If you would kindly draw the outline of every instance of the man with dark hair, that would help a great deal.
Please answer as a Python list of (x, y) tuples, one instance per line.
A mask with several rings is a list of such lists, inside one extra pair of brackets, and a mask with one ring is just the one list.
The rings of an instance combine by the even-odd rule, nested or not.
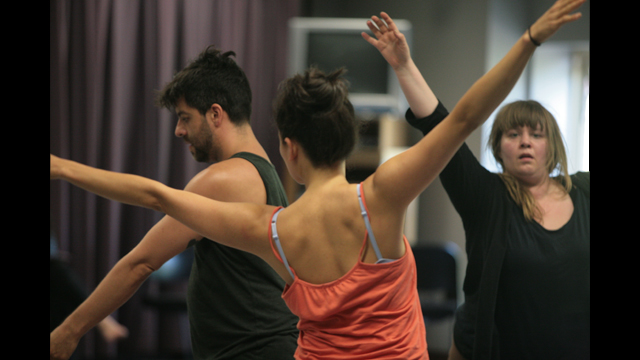
[[(295, 351), (298, 332), (296, 326), (298, 319), (289, 311), (281, 297), (285, 282), (266, 263), (257, 256), (219, 244), (204, 238), (173, 218), (164, 216), (145, 236), (138, 245), (115, 265), (85, 302), (76, 309), (50, 336), (50, 351), (52, 358), (68, 358), (74, 351), (80, 339), (86, 332), (128, 300), (148, 277), (164, 263), (190, 246), (195, 245), (194, 258), (187, 293), (187, 300), (193, 352), (196, 359), (291, 359)], [(222, 53), (214, 47), (209, 47), (173, 78), (158, 95), (157, 104), (175, 111), (178, 117), (175, 133), (189, 144), (189, 150), (197, 161), (214, 163), (194, 177), (184, 189), (216, 200), (232, 202), (249, 202), (287, 207), (288, 202), (280, 180), (264, 149), (257, 140), (250, 126), (251, 104), (251, 91), (245, 74), (230, 56), (235, 54), (231, 52)]]

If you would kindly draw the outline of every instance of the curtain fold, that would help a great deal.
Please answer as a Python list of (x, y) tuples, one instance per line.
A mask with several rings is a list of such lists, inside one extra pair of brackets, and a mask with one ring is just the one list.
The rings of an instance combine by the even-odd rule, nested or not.
[[(278, 169), (286, 172), (279, 157), (277, 132), (272, 124), (271, 105), (279, 82), (286, 77), (286, 30), (288, 18), (299, 15), (299, 0), (50, 0), (50, 151), (54, 154), (100, 168), (136, 174), (155, 179), (173, 187), (181, 188), (206, 165), (195, 162), (182, 141), (174, 136), (175, 115), (154, 105), (155, 93), (171, 80), (172, 76), (209, 45), (215, 45), (224, 51), (233, 50), (236, 54), (236, 60), (246, 73), (253, 92), (252, 125), (257, 137)], [(119, 259), (131, 250), (162, 215), (149, 210), (119, 204), (94, 196), (63, 182), (51, 182), (50, 187), (50, 223), (59, 243), (60, 250), (69, 254), (68, 262), (91, 291)], [(116, 352), (135, 353), (153, 352), (159, 346), (157, 328), (162, 323), (155, 314), (143, 310), (140, 293), (146, 290), (144, 286), (117, 313), (118, 320), (130, 328), (131, 336), (117, 347), (105, 345), (92, 330), (80, 343), (77, 352), (84, 357), (113, 356)], [(166, 338), (180, 338), (175, 329), (160, 329)]]

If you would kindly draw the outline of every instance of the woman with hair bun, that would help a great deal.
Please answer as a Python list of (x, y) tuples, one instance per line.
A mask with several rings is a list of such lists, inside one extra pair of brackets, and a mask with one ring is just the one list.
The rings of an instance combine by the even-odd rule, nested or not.
[[(265, 260), (287, 283), (282, 296), (292, 312), (300, 318), (297, 359), (428, 359), (425, 329), (417, 292), (415, 260), (402, 230), (407, 207), (437, 176), (471, 132), (482, 124), (513, 87), (536, 47), (527, 37), (517, 42), (501, 62), (474, 84), (447, 117), (416, 145), (384, 163), (369, 177), (359, 184), (349, 184), (345, 176), (345, 161), (355, 144), (357, 125), (341, 70), (327, 74), (312, 69), (284, 81), (279, 90), (274, 111), (280, 139), (280, 152), (292, 177), (305, 186), (304, 194), (287, 208), (255, 204), (218, 202), (189, 192), (170, 188), (158, 182), (138, 176), (97, 169), (51, 155), (50, 179), (62, 179), (109, 199), (164, 212), (211, 240), (255, 254)], [(554, 17), (541, 17), (530, 29), (543, 42), (563, 24), (579, 16), (569, 14), (576, 6), (567, 8)]]

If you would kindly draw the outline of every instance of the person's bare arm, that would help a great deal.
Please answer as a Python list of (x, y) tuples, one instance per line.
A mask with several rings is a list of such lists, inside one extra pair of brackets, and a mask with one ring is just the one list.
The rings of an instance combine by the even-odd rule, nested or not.
[[(100, 283), (94, 291), (63, 323), (50, 334), (50, 354), (52, 359), (68, 359), (84, 334), (125, 303), (148, 277), (168, 260), (185, 250), (192, 240), (199, 240), (203, 237), (174, 218), (165, 216), (155, 225), (148, 232), (138, 245), (119, 261)], [(194, 177), (184, 189), (210, 198), (227, 201), (267, 201), (258, 172), (253, 174), (244, 172), (255, 170), (252, 165), (239, 160), (240, 164), (230, 161), (216, 164), (204, 170)]]
[(73, 312), (50, 335), (50, 355), (52, 359), (66, 359), (70, 357), (80, 340), (87, 332), (120, 307), (131, 297), (150, 275), (169, 259), (185, 250), (190, 240), (199, 237), (196, 233), (172, 218), (165, 216), (148, 232), (138, 245), (120, 260), (116, 264), (83, 303)]
[(374, 16), (366, 23), (376, 38), (370, 36), (364, 32), (362, 34), (363, 38), (379, 50), (381, 54), (394, 70), (396, 76), (412, 111), (419, 118), (428, 116), (435, 110), (438, 104), (438, 100), (410, 56), (410, 50), (405, 37), (399, 30), (389, 15), (382, 11), (379, 17)]
[(268, 237), (267, 224), (274, 207), (249, 203), (231, 203), (218, 201), (187, 191), (171, 188), (157, 181), (136, 175), (120, 173), (96, 168), (50, 155), (50, 178), (65, 180), (85, 190), (105, 198), (126, 204), (143, 207), (164, 213), (183, 223), (196, 232), (216, 242), (261, 256), (271, 253), (270, 245), (264, 241)]

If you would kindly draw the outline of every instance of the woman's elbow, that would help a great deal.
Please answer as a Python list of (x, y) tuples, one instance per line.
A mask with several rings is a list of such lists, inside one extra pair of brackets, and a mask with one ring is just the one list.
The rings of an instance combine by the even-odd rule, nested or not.
[(141, 200), (145, 207), (149, 209), (167, 214), (169, 206), (170, 195), (169, 195), (172, 189), (158, 182), (155, 187), (154, 185), (145, 195), (144, 199)]

